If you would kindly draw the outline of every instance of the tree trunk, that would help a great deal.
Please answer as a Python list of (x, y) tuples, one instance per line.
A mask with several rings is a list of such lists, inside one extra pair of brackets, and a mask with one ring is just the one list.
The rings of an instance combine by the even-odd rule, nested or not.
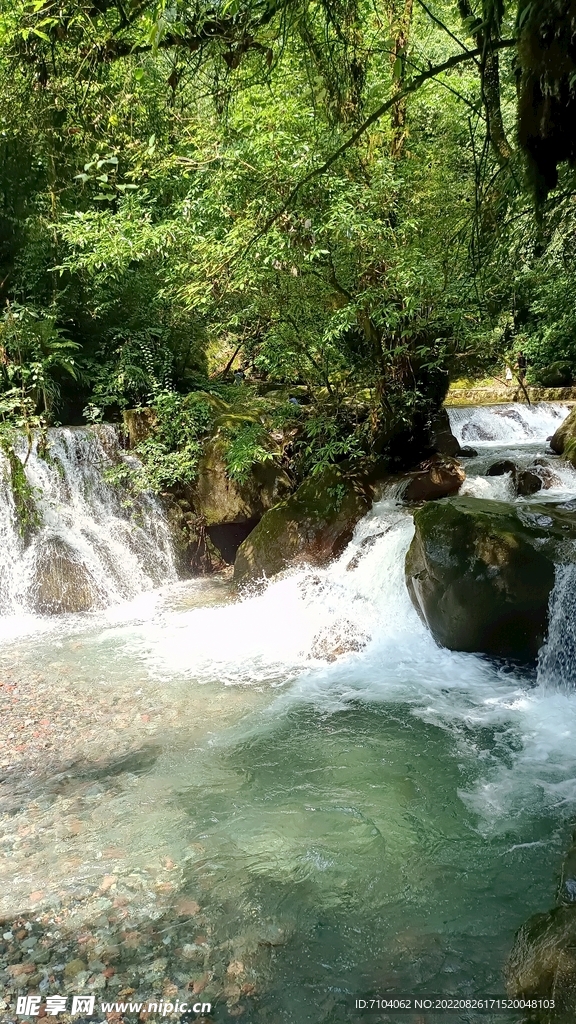
[(481, 19), (475, 18), (469, 0), (458, 0), (458, 6), (463, 22), (470, 28), (477, 47), (482, 51), (480, 66), (480, 72), (482, 99), (486, 115), (489, 141), (498, 162), (502, 166), (508, 162), (514, 152), (507, 138), (503, 122), (501, 107), (499, 66), (499, 53), (491, 48), (491, 38), (490, 31), (483, 28)]
[[(393, 95), (401, 93), (405, 85), (406, 73), (406, 60), (410, 39), (410, 33), (413, 10), (413, 0), (391, 0), (388, 12), (392, 38), (392, 42), (390, 58), (393, 70)], [(391, 117), (392, 133), (391, 154), (396, 160), (402, 156), (407, 133), (407, 97), (402, 97), (393, 105)]]

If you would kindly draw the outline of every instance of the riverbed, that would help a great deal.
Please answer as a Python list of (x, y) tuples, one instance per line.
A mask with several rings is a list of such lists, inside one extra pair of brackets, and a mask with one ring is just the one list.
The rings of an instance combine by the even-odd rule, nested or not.
[[(2, 887), (0, 893), (0, 1020), (13, 1020), (17, 995), (92, 993), (100, 1000), (209, 1000), (213, 1005), (209, 1020), (270, 1024), (338, 1024), (363, 1020), (430, 1024), (447, 1019), (434, 1013), (361, 1015), (355, 999), (433, 994), (467, 998), (504, 995), (503, 967), (517, 928), (532, 914), (551, 907), (576, 802), (576, 700), (571, 689), (551, 685), (537, 670), (439, 649), (415, 613), (404, 586), (403, 560), (413, 531), (411, 514), (384, 493), (337, 562), (325, 569), (291, 571), (252, 592), (237, 593), (227, 575), (204, 581), (168, 582), (94, 612), (52, 617), (20, 613), (4, 617), (0, 650)], [(528, 464), (544, 452), (550, 417), (523, 427), (505, 414), (488, 426), (484, 409), (475, 426), (493, 437), (474, 437), (474, 416), (458, 420), (465, 443), (478, 444), (478, 457), (468, 462), (468, 493), (510, 501), (509, 480), (484, 476), (491, 459), (511, 454)], [(533, 501), (576, 499), (576, 473), (547, 455), (556, 481)], [(451, 1021), (521, 1021), (523, 1014), (460, 1012)]]

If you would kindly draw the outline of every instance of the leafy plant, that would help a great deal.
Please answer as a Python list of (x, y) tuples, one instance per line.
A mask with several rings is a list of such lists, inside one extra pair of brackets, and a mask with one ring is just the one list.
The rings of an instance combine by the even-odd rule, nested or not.
[(199, 459), (203, 450), (203, 443), (211, 428), (214, 416), (213, 409), (206, 396), (196, 392), (183, 397), (173, 392), (159, 394), (152, 406), (156, 419), (152, 433), (135, 448), (142, 460), (143, 468), (137, 473), (137, 485), (139, 489), (149, 489), (158, 492), (179, 484), (191, 483), (196, 479)]
[(252, 468), (256, 464), (263, 464), (274, 460), (274, 452), (270, 450), (270, 437), (259, 423), (242, 425), (238, 430), (232, 433), (226, 449), (225, 459), (227, 471), (230, 477), (240, 483), (244, 482), (248, 477)]

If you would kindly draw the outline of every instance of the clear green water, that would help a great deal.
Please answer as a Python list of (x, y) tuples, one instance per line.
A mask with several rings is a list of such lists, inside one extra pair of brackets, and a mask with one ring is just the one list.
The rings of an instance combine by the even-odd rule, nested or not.
[[(189, 940), (205, 931), (213, 954), (205, 995), (215, 999), (214, 1020), (267, 1024), (337, 1024), (365, 1019), (411, 1022), (521, 1020), (522, 1015), (374, 1015), (367, 1019), (354, 1009), (355, 997), (430, 993), (465, 996), (504, 994), (503, 967), (516, 930), (531, 914), (551, 907), (576, 795), (576, 711), (572, 695), (549, 692), (527, 678), (475, 657), (438, 650), (411, 609), (402, 582), (403, 555), (411, 533), (410, 517), (384, 506), (376, 510), (339, 564), (321, 573), (294, 575), (239, 603), (224, 584), (178, 587), (146, 607), (98, 618), (72, 617), (47, 631), (4, 640), (0, 662), (25, 684), (32, 680), (71, 712), (72, 725), (59, 724), (47, 767), (6, 777), (5, 790), (14, 803), (2, 819), (2, 842), (11, 866), (0, 905), (4, 917), (56, 905), (64, 893), (76, 892), (74, 908), (60, 925), (63, 935), (106, 931), (106, 918), (90, 895), (108, 871), (137, 928), (149, 918), (170, 946), (180, 900), (193, 901), (201, 909), (191, 921)], [(314, 654), (318, 635), (331, 644), (362, 632), (367, 646), (329, 661)], [(234, 965), (242, 983), (255, 986), (239, 994)], [(189, 964), (188, 976), (203, 972)]]

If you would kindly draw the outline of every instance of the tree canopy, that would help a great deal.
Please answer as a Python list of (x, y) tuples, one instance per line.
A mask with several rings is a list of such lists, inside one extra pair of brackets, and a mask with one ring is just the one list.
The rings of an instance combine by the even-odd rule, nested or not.
[(248, 381), (304, 388), (320, 418), (317, 446), (337, 459), (380, 444), (382, 438), (424, 419), (442, 398), (450, 378), (501, 367), (520, 346), (530, 355), (533, 378), (559, 359), (576, 366), (574, 286), (574, 23), (576, 4), (561, 0), (482, 0), (225, 0), (221, 3), (120, 0), (7, 0), (0, 16), (0, 149), (3, 415), (58, 421), (117, 416), (121, 409), (224, 386), (232, 371), (242, 367)]

